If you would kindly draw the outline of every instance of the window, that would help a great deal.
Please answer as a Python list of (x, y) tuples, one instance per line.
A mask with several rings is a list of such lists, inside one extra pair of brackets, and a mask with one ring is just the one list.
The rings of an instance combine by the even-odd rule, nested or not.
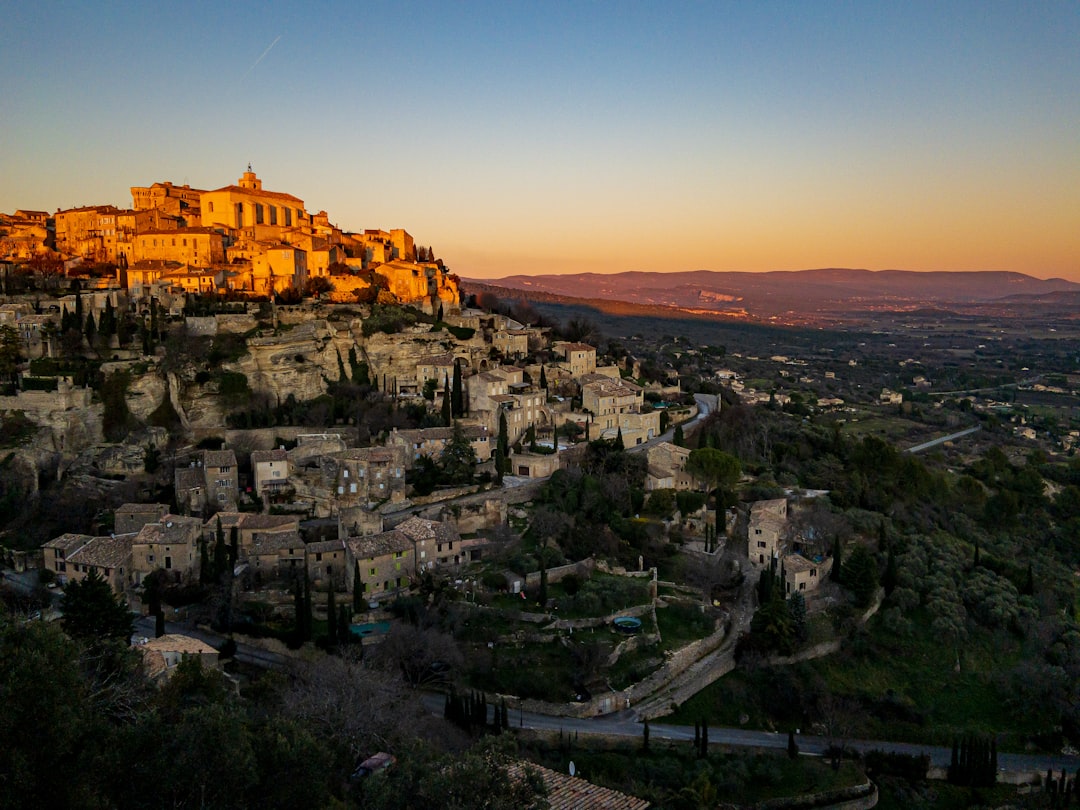
[(401, 563), (399, 562), (397, 563), (395, 563), (395, 570), (400, 571), (401, 569)]
[(148, 563), (153, 563), (154, 561), (154, 556), (153, 554), (149, 554), (148, 553), (147, 558)]
[(375, 576), (376, 574), (376, 568), (372, 566), (369, 570), (369, 575), (371, 576)]
[(292, 210), (288, 208), (283, 208), (286, 227), (291, 227), (292, 223)]
[(208, 211), (211, 213), (215, 212), (214, 211), (214, 204), (212, 201), (208, 201)]
[(277, 225), (277, 206), (269, 206), (269, 219), (271, 225)]
[(264, 220), (264, 206), (261, 204), (255, 204), (255, 220), (256, 224), (263, 224)]
[(316, 562), (321, 562), (322, 558), (322, 553), (316, 553)]
[(166, 556), (165, 559), (165, 567), (167, 570), (172, 568), (172, 560), (171, 556)]
[(394, 559), (400, 559), (404, 556), (404, 552), (398, 551), (400, 552), (394, 552)]

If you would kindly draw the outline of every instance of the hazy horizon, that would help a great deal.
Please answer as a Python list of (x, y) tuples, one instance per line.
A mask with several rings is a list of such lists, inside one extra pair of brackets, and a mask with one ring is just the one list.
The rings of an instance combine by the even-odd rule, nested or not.
[(9, 10), (0, 34), (0, 94), (5, 100), (5, 125), (0, 135), (0, 211), (67, 208), (89, 204), (131, 205), (128, 188), (165, 180), (212, 190), (235, 182), (249, 162), (269, 190), (290, 192), (346, 230), (405, 228), (462, 276), (479, 279), (524, 274), (583, 272), (766, 271), (835, 267), (927, 271), (1003, 270), (1080, 282), (1080, 48), (1080, 4), (959, 1), (945, 4), (631, 3), (327, 4), (316, 10), (274, 1), (253, 8), (197, 3), (182, 6), (22, 4)]

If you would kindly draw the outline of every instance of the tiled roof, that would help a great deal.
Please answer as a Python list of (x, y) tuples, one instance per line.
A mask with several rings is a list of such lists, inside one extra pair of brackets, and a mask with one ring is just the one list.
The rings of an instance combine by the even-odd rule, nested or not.
[(43, 544), (43, 548), (49, 548), (62, 550), (66, 552), (79, 548), (94, 539), (93, 536), (74, 533), (65, 533)]
[(413, 540), (401, 531), (393, 530), (366, 537), (351, 537), (346, 540), (346, 544), (349, 550), (356, 559), (370, 559), (393, 553), (411, 551), (413, 550)]
[(274, 532), (276, 533), (254, 534), (251, 552), (251, 556), (275, 555), (284, 550), (295, 549), (303, 549), (305, 545), (297, 532)]
[(73, 564), (86, 564), (98, 567), (111, 568), (118, 568), (131, 558), (132, 542), (134, 538), (133, 534), (95, 537), (89, 542), (67, 557), (67, 561)]
[(187, 654), (216, 654), (218, 650), (201, 640), (190, 636), (179, 634), (168, 634), (149, 640), (141, 646), (143, 650), (161, 652), (177, 652)]
[(237, 462), (235, 454), (232, 449), (224, 449), (215, 451), (208, 450), (204, 452), (204, 465), (208, 467), (236, 466)]
[(547, 800), (550, 810), (646, 810), (650, 805), (649, 801), (613, 790), (594, 785), (584, 779), (564, 774), (530, 763), (514, 763), (507, 769), (512, 779), (524, 779), (527, 770), (532, 770), (540, 776), (547, 790)]
[(259, 450), (251, 452), (251, 463), (254, 464), (262, 462), (283, 461), (287, 460), (288, 456), (286, 451), (282, 449), (274, 449), (272, 450)]
[(163, 508), (167, 509), (166, 505), (155, 503), (125, 503), (115, 511), (135, 514), (150, 513), (157, 513)]
[(460, 535), (454, 527), (446, 523), (419, 518), (414, 516), (399, 524), (395, 529), (406, 535), (414, 541), (437, 540), (445, 542), (460, 539)]
[(310, 553), (326, 553), (343, 550), (345, 546), (344, 540), (339, 539), (334, 539), (306, 544), (306, 550)]

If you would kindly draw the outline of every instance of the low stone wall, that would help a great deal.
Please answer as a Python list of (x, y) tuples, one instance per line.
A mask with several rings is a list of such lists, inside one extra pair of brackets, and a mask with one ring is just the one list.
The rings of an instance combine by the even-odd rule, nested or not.
[(868, 781), (863, 784), (835, 790), (774, 799), (754, 804), (755, 810), (798, 810), (813, 808), (817, 810), (865, 810), (876, 806), (879, 798), (875, 783)]
[[(583, 577), (588, 577), (596, 567), (596, 562), (591, 557), (577, 562), (547, 569), (547, 579), (549, 583), (558, 582), (570, 575), (577, 575)], [(541, 572), (537, 571), (525, 575), (525, 588), (536, 588), (540, 587)]]

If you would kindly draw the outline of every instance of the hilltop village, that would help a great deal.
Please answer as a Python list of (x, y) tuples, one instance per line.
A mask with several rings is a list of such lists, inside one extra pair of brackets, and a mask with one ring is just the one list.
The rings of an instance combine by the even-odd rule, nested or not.
[[(833, 743), (846, 735), (934, 741), (983, 727), (987, 704), (1009, 745), (1050, 748), (1077, 741), (1080, 643), (1074, 617), (1080, 509), (1074, 423), (1038, 412), (1038, 434), (1017, 406), (962, 397), (930, 401), (927, 367), (832, 358), (810, 367), (792, 354), (735, 351), (674, 335), (601, 336), (589, 323), (547, 321), (530, 304), (471, 294), (433, 251), (402, 229), (347, 232), (291, 194), (266, 190), (250, 167), (235, 184), (207, 191), (164, 182), (132, 189), (131, 209), (102, 206), (0, 215), (0, 520), (6, 599), (25, 611), (0, 640), (48, 633), (49, 618), (96, 656), (110, 638), (136, 659), (77, 659), (105, 683), (135, 671), (161, 688), (149, 717), (172, 718), (187, 699), (251, 713), (236, 728), (260, 728), (267, 715), (297, 725), (324, 766), (296, 778), (324, 804), (361, 794), (363, 806), (393, 807), (412, 766), (388, 767), (390, 794), (341, 785), (389, 766), (423, 734), (418, 687), (445, 692), (446, 718), (470, 734), (506, 730), (508, 713), (641, 720), (647, 753), (650, 719), (696, 724), (695, 761), (634, 785), (659, 806), (714, 806), (720, 780), (746, 804), (758, 799), (756, 775), (733, 777), (709, 746), (707, 720), (783, 731), (803, 727)], [(800, 791), (821, 798), (878, 795), (861, 769), (841, 770), (842, 741), (829, 774), (815, 773)], [(163, 749), (155, 753), (176, 804), (199, 803), (187, 768)], [(557, 796), (580, 796), (581, 783), (540, 768), (554, 807)], [(563, 771), (570, 748), (541, 739), (535, 759)], [(259, 685), (263, 669), (290, 673), (286, 696)], [(886, 667), (863, 680), (813, 666), (828, 658), (845, 672)], [(610, 788), (599, 806), (648, 806)], [(228, 782), (209, 757), (200, 791)], [(680, 805), (691, 780), (704, 798)], [(277, 768), (279, 751), (247, 769)], [(101, 784), (93, 789), (115, 799), (119, 786)]]

